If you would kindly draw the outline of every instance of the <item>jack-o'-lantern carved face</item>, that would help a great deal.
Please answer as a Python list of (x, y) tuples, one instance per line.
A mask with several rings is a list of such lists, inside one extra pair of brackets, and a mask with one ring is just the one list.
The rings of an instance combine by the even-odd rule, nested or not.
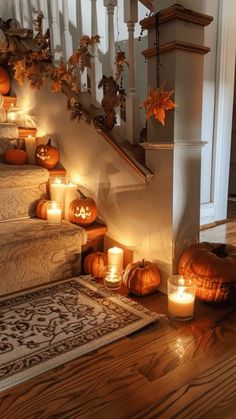
[(48, 142), (46, 145), (40, 144), (36, 149), (35, 156), (36, 164), (40, 166), (48, 169), (52, 169), (56, 165), (59, 160), (59, 152), (57, 148), (52, 146), (51, 144), (51, 140), (50, 138)]
[(97, 215), (97, 207), (95, 202), (92, 198), (86, 197), (85, 196), (81, 191), (77, 191), (80, 193), (80, 197), (77, 199), (71, 202), (69, 210), (69, 218), (71, 222), (81, 225), (88, 225), (90, 224), (96, 219)]

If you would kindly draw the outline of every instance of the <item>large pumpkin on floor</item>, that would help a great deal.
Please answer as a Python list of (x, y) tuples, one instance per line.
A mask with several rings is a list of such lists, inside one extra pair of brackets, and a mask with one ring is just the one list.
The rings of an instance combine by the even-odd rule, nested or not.
[(79, 190), (78, 190), (80, 197), (72, 201), (69, 208), (69, 220), (74, 223), (84, 226), (91, 224), (96, 219), (97, 215), (97, 207), (95, 202), (92, 198), (88, 197), (87, 197)]
[(84, 272), (98, 278), (103, 278), (104, 276), (104, 268), (107, 264), (107, 254), (103, 252), (92, 252), (85, 257), (83, 266), (84, 268)]
[(42, 167), (47, 169), (51, 169), (55, 167), (59, 160), (59, 152), (57, 148), (51, 145), (51, 139), (49, 139), (47, 143), (48, 144), (41, 144), (37, 146), (35, 154), (35, 158), (36, 164)]
[(178, 269), (179, 273), (185, 277), (194, 277), (197, 282), (196, 296), (201, 300), (210, 303), (215, 302), (222, 302), (227, 300), (231, 294), (236, 280), (236, 249), (234, 246), (220, 243), (201, 242), (188, 248), (182, 255), (179, 262)]
[(19, 149), (10, 149), (5, 151), (4, 156), (5, 161), (9, 164), (16, 165), (23, 165), (27, 163), (28, 157), (26, 151)]
[(123, 276), (123, 280), (124, 284), (131, 293), (139, 296), (143, 296), (151, 293), (157, 290), (157, 288), (160, 283), (160, 273), (158, 269), (155, 264), (149, 261), (143, 259), (142, 261), (135, 262), (128, 264), (126, 268)]
[(10, 80), (9, 76), (7, 72), (4, 68), (0, 67), (0, 93), (4, 95), (7, 95), (9, 93), (11, 86)]
[(36, 207), (36, 216), (39, 218), (43, 219), (47, 219), (47, 206), (48, 200), (44, 199), (41, 199), (37, 202)]

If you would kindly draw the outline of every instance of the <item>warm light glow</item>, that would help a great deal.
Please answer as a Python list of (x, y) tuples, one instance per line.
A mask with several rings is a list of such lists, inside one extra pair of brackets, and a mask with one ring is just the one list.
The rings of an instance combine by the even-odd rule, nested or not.
[(52, 201), (48, 203), (47, 210), (47, 218), (48, 222), (52, 224), (56, 224), (61, 223), (62, 213), (62, 211), (60, 207), (57, 202)]

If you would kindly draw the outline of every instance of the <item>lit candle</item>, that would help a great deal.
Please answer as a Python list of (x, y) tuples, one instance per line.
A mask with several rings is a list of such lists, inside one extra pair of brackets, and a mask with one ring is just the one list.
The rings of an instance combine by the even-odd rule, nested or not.
[(62, 214), (64, 214), (65, 194), (65, 183), (63, 183), (62, 179), (58, 177), (54, 178), (56, 179), (53, 179), (50, 185), (50, 190), (51, 200), (54, 201), (58, 202), (62, 211)]
[(123, 249), (122, 249), (118, 247), (115, 247), (108, 249), (108, 265), (111, 266), (120, 267), (122, 270), (123, 266), (123, 256), (124, 252)]
[(35, 137), (28, 135), (25, 139), (25, 147), (28, 157), (28, 163), (31, 164), (35, 164), (35, 156), (36, 144)]
[(175, 275), (168, 279), (168, 311), (171, 316), (177, 319), (184, 320), (190, 320), (193, 316), (194, 310), (195, 294), (196, 288), (196, 284), (194, 279), (186, 279), (179, 275)]
[(47, 221), (52, 224), (56, 224), (61, 223), (62, 213), (61, 209), (57, 203), (53, 201), (47, 203)]
[(69, 220), (69, 211), (70, 203), (77, 198), (78, 194), (77, 190), (78, 188), (79, 187), (75, 184), (71, 183), (65, 185), (65, 219), (68, 220)]
[(121, 285), (122, 279), (122, 270), (113, 266), (106, 266), (104, 269), (104, 275), (105, 273), (104, 280), (104, 284), (106, 287), (114, 290), (115, 289), (119, 289)]

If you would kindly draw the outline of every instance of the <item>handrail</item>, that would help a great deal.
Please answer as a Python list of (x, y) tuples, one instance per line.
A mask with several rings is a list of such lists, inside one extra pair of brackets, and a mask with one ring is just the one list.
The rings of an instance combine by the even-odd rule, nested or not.
[(152, 0), (139, 0), (140, 2), (141, 3), (148, 9), (152, 12), (154, 11), (154, 6)]

